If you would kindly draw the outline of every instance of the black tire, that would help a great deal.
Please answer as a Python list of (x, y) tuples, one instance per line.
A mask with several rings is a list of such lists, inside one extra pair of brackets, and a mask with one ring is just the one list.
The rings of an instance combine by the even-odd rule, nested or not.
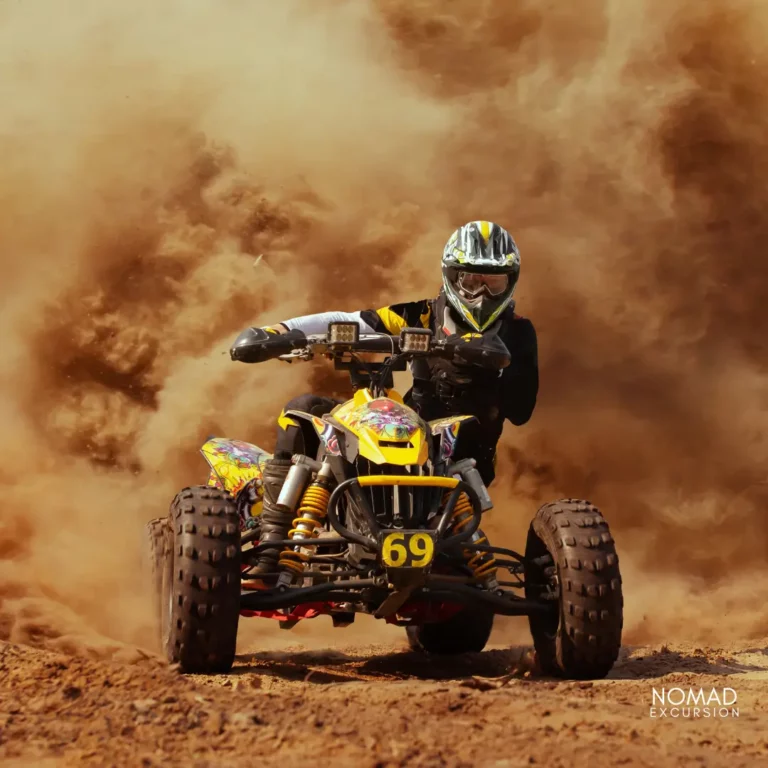
[(150, 521), (145, 525), (145, 564), (147, 576), (152, 590), (152, 596), (154, 607), (154, 615), (158, 621), (162, 620), (161, 612), (163, 576), (165, 565), (165, 559), (169, 550), (170, 536), (169, 518), (158, 518)]
[(161, 629), (162, 641), (168, 660), (179, 664), (183, 672), (212, 674), (225, 673), (231, 669), (235, 654), (240, 605), (240, 568), (241, 558), (239, 517), (231, 496), (224, 491), (208, 486), (186, 488), (176, 496), (170, 507), (170, 548), (165, 560), (162, 586), (163, 602)]
[(407, 638), (411, 649), (437, 655), (454, 655), (482, 651), (487, 643), (493, 627), (494, 613), (481, 607), (466, 607), (445, 621), (409, 626), (406, 629)]
[[(550, 615), (528, 617), (540, 668), (547, 674), (572, 679), (596, 679), (605, 677), (611, 669), (620, 652), (623, 621), (622, 584), (615, 545), (607, 523), (597, 508), (588, 501), (565, 499), (543, 505), (537, 512), (530, 526), (526, 547), (525, 592), (528, 599), (539, 600), (548, 587), (559, 587), (559, 596)], [(530, 561), (548, 554), (552, 557), (555, 566), (548, 569)]]

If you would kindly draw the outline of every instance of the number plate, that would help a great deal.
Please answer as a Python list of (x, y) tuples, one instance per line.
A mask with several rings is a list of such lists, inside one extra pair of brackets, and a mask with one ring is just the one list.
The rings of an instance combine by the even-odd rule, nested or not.
[(425, 568), (430, 565), (434, 557), (435, 546), (434, 541), (434, 536), (431, 532), (422, 530), (414, 531), (389, 531), (382, 534), (382, 542), (381, 555), (383, 564), (389, 568)]

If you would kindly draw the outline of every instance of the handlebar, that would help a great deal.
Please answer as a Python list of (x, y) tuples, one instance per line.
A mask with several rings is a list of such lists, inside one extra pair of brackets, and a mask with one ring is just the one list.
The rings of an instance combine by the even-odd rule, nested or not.
[[(472, 364), (490, 368), (500, 369), (510, 365), (511, 359), (508, 349), (495, 334), (487, 337), (480, 334), (470, 334), (450, 336), (444, 340), (435, 340), (432, 332), (421, 328), (405, 328), (399, 336), (384, 334), (359, 334), (348, 329), (357, 327), (353, 324), (330, 323), (328, 333), (306, 336), (302, 331), (290, 330), (282, 334), (271, 333), (259, 328), (249, 328), (238, 335), (230, 351), (231, 358), (236, 361), (254, 363), (275, 359), (288, 361), (313, 359), (314, 355), (323, 355), (337, 359), (345, 355), (362, 353), (383, 354), (402, 360), (414, 359), (420, 357), (448, 359), (460, 364)], [(333, 326), (346, 325), (349, 333), (338, 332)]]

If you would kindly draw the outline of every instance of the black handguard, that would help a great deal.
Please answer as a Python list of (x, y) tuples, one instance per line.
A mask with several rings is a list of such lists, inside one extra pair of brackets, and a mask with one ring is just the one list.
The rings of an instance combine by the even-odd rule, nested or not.
[(509, 366), (511, 362), (511, 356), (509, 350), (497, 334), (485, 335), (474, 333), (469, 333), (462, 335), (457, 334), (447, 337), (445, 344), (445, 350), (454, 352), (452, 358), (455, 363), (460, 364), (475, 365), (487, 369), (500, 370)]
[(257, 363), (266, 361), (305, 347), (307, 343), (306, 335), (302, 331), (296, 330), (290, 330), (282, 334), (270, 333), (260, 328), (251, 327), (240, 333), (235, 340), (230, 350), (231, 360), (249, 363)]

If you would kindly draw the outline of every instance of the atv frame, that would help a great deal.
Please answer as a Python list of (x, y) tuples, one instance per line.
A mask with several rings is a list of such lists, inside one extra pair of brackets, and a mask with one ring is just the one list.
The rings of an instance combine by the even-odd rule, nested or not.
[[(286, 481), (283, 491), (297, 499), (324, 473), (329, 482), (321, 523), (308, 535), (300, 535), (301, 506), (289, 537), (264, 541), (258, 515), (248, 511), (260, 482), (254, 473), (248, 483), (227, 486), (215, 462), (209, 485), (184, 489), (173, 501), (168, 519), (151, 521), (148, 527), (162, 643), (170, 660), (179, 662), (185, 671), (226, 672), (232, 666), (239, 616), (274, 618), (287, 630), (301, 620), (329, 614), (335, 626), (348, 626), (360, 612), (406, 628), (411, 647), (431, 653), (481, 651), (489, 638), (494, 615), (527, 616), (542, 672), (579, 679), (605, 676), (617, 658), (621, 643), (623, 600), (615, 545), (604, 516), (588, 500), (564, 499), (541, 506), (528, 530), (525, 553), (490, 545), (480, 530), (483, 513), (493, 506), (472, 459), (453, 462), (442, 449), (447, 420), (455, 436), (464, 417), (421, 424), (414, 438), (421, 448), (403, 440), (394, 444), (414, 449), (396, 456), (429, 456), (429, 468), (401, 458), (388, 463), (390, 441), (372, 437), (382, 474), (359, 472), (355, 463), (364, 450), (366, 435), (341, 407), (323, 418), (291, 411), (281, 417), (305, 419), (323, 441), (317, 458), (296, 454), (291, 471), (304, 478), (303, 485)], [(419, 419), (392, 390), (392, 373), (419, 355), (433, 355), (496, 368), (509, 364), (509, 352), (497, 338), (480, 336), (436, 342), (421, 329), (404, 329), (400, 338), (379, 335), (361, 339), (358, 333), (335, 333), (332, 323), (326, 336), (265, 338), (249, 328), (234, 344), (232, 358), (246, 362), (307, 360), (320, 353), (348, 372), (362, 397), (344, 404), (365, 410), (370, 403), (384, 400), (408, 419)], [(299, 559), (271, 572), (258, 565), (269, 548)], [(386, 517), (371, 505), (374, 490), (392, 493)], [(361, 353), (385, 355), (382, 362), (363, 361)], [(510, 574), (508, 581), (496, 578), (499, 570)], [(410, 512), (400, 516), (401, 502)]]
[[(553, 612), (556, 593), (547, 601), (527, 600), (511, 591), (500, 589), (492, 593), (474, 588), (477, 581), (471, 578), (443, 577), (426, 573), (422, 569), (380, 568), (383, 531), (362, 494), (357, 499), (375, 536), (364, 536), (345, 527), (340, 521), (337, 510), (341, 497), (367, 481), (375, 480), (378, 484), (424, 485), (429, 478), (377, 475), (345, 479), (338, 485), (331, 496), (328, 509), (328, 519), (338, 538), (323, 538), (302, 542), (302, 546), (320, 546), (358, 544), (376, 555), (377, 563), (354, 579), (333, 579), (324, 584), (245, 592), (241, 598), (242, 610), (260, 612), (297, 607), (307, 602), (348, 602), (365, 605), (376, 618), (392, 618), (398, 607), (393, 600), (387, 605), (387, 599), (398, 591), (407, 590), (409, 601), (428, 603), (484, 604), (496, 614), (517, 616)], [(444, 485), (453, 491), (442, 511), (435, 533), (435, 552), (446, 557), (446, 563), (460, 568), (465, 563), (459, 545), (468, 541), (480, 526), (481, 518), (480, 502), (474, 488), (462, 481), (455, 480)], [(525, 557), (512, 550), (493, 546), (472, 544), (472, 550), (505, 556), (510, 560), (496, 560), (496, 565), (517, 577), (516, 588), (524, 590)], [(453, 511), (461, 493), (466, 493), (473, 505), (473, 522), (458, 534), (446, 535)], [(552, 566), (552, 558), (546, 555), (536, 560), (539, 567)], [(249, 557), (258, 554), (260, 548), (276, 546), (274, 541), (248, 550)], [(297, 544), (291, 538), (278, 542), (285, 547)], [(391, 621), (402, 626), (411, 622)], [(246, 572), (242, 579), (249, 578)]]

